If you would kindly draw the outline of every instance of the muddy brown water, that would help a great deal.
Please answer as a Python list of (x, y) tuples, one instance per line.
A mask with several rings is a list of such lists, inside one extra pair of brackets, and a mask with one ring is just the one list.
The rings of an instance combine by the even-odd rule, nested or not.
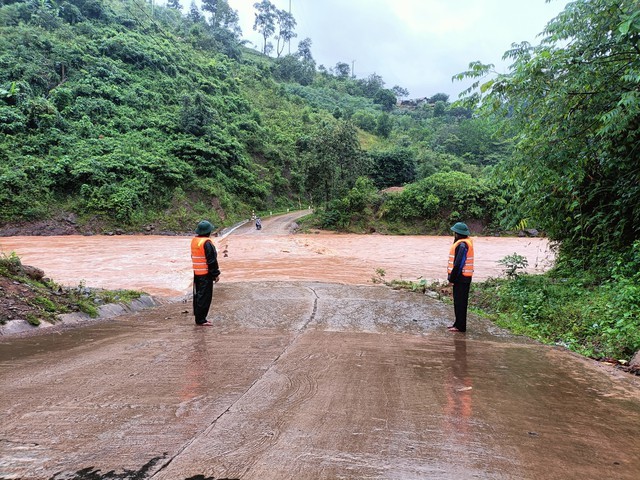
[[(445, 238), (402, 237), (393, 246), (385, 237), (328, 235), (287, 236), (285, 218), (269, 232), (269, 220), (259, 235), (247, 226), (222, 239), (217, 249), (227, 246), (228, 257), (221, 258), (225, 281), (215, 286), (211, 328), (195, 327), (188, 304), (179, 301), (112, 320), (46, 335), (0, 339), (0, 479), (152, 479), (165, 480), (222, 479), (637, 479), (640, 468), (640, 386), (637, 379), (552, 347), (508, 334), (484, 319), (471, 315), (467, 335), (449, 333), (445, 327), (451, 323), (451, 306), (419, 294), (370, 285), (371, 269), (385, 268), (388, 278), (440, 277), (450, 240)], [(42, 238), (16, 241), (21, 256), (46, 257), (49, 265), (29, 260), (55, 278), (66, 271), (71, 285), (83, 278), (89, 286), (104, 276), (105, 284), (146, 289), (153, 284), (165, 296), (181, 296), (188, 287), (189, 268), (183, 259), (189, 238), (125, 237)], [(517, 244), (479, 238), (483, 276), (496, 274), (488, 252), (499, 258), (516, 251), (532, 260), (539, 251), (539, 241)], [(145, 271), (148, 280), (135, 279)]]
[[(383, 269), (386, 280), (446, 280), (446, 261), (453, 237), (360, 235), (325, 233), (289, 235), (288, 228), (296, 214), (264, 220), (262, 231), (257, 231), (251, 223), (242, 226), (229, 235), (214, 239), (218, 252), (223, 282), (302, 280), (335, 282), (354, 285), (371, 285), (377, 270)], [(56, 236), (52, 237), (0, 237), (0, 252), (7, 254), (15, 250), (23, 263), (40, 267), (59, 284), (75, 286), (82, 282), (88, 286), (113, 289), (122, 288), (141, 290), (153, 295), (175, 297), (189, 293), (192, 275), (189, 254), (190, 237), (146, 236)], [(552, 266), (553, 254), (545, 238), (514, 238), (480, 237), (475, 239), (476, 270), (475, 278), (479, 280), (502, 275), (504, 268), (496, 262), (505, 256), (515, 253), (525, 256), (529, 263), (529, 272), (541, 272)]]

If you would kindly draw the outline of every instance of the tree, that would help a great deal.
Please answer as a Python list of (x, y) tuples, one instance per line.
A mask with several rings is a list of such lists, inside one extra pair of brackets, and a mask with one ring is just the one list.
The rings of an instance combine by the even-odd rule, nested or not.
[(182, 6), (180, 2), (180, 0), (168, 0), (167, 3), (167, 7), (173, 9), (178, 10), (182, 10)]
[(448, 103), (449, 99), (449, 95), (448, 95), (444, 93), (438, 93), (429, 98), (429, 103), (435, 104), (438, 102), (442, 102), (446, 104)]
[(361, 153), (356, 129), (350, 122), (338, 121), (334, 123), (325, 122), (315, 131), (304, 147), (307, 155), (306, 170), (306, 191), (313, 196), (320, 197), (326, 202), (344, 195), (352, 187), (359, 176), (366, 174), (368, 168), (366, 156)]
[(384, 80), (379, 74), (374, 73), (365, 79), (358, 80), (362, 90), (362, 94), (365, 96), (373, 99), (379, 91), (383, 89), (385, 84)]
[(276, 68), (274, 72), (275, 76), (281, 80), (285, 81), (296, 82), (302, 85), (310, 85), (313, 81), (315, 70), (314, 62), (305, 62), (307, 61), (297, 59), (294, 55), (286, 55), (276, 59), (275, 62)]
[(404, 98), (409, 96), (409, 91), (406, 89), (397, 85), (391, 89), (394, 94), (399, 98)]
[(351, 70), (349, 65), (346, 63), (342, 62), (338, 62), (335, 67), (335, 73), (339, 78), (344, 79), (348, 78)]
[(269, 53), (268, 39), (275, 33), (276, 25), (275, 25), (277, 14), (277, 8), (268, 0), (261, 0), (263, 1), (254, 3), (254, 7), (257, 11), (253, 27), (253, 31), (257, 31), (263, 36), (263, 47), (262, 51), (265, 55)]
[(516, 154), (501, 170), (514, 191), (517, 211), (511, 212), (514, 223), (519, 218), (534, 218), (551, 239), (561, 243), (560, 260), (605, 272), (611, 261), (631, 250), (634, 240), (640, 237), (640, 171), (637, 158), (640, 147), (640, 13), (634, 0), (584, 0), (569, 3), (561, 13), (546, 26), (540, 45), (517, 44), (504, 55), (513, 61), (509, 73), (484, 81), (493, 66), (474, 62), (468, 71), (453, 78), (472, 78), (476, 80), (467, 94), (468, 101), (482, 106), (486, 115), (499, 116), (516, 141)]
[(196, 0), (192, 0), (190, 6), (189, 12), (186, 17), (194, 23), (199, 23), (203, 18), (202, 14), (199, 9), (195, 1)]
[(382, 189), (393, 186), (401, 186), (413, 182), (416, 178), (416, 162), (412, 152), (407, 148), (397, 148), (385, 151), (370, 152), (372, 160), (372, 176), (375, 183), (378, 188)]
[(380, 136), (384, 138), (388, 138), (393, 130), (393, 121), (391, 117), (387, 112), (383, 112), (377, 119), (376, 128), (376, 133)]
[(276, 17), (278, 25), (278, 33), (276, 36), (276, 56), (280, 57), (287, 43), (289, 43), (291, 39), (296, 37), (297, 35), (294, 31), (296, 24), (296, 22), (292, 14), (284, 10), (276, 10)]
[(210, 25), (215, 29), (225, 29), (230, 31), (235, 34), (240, 34), (239, 21), (237, 12), (230, 7), (227, 0), (202, 0), (202, 10), (210, 13)]
[(313, 62), (314, 60), (312, 56), (311, 50), (312, 40), (308, 37), (303, 40), (299, 42), (297, 54), (304, 61), (309, 62)]
[(382, 106), (383, 110), (388, 112), (391, 111), (397, 102), (396, 96), (394, 94), (391, 90), (384, 89), (380, 89), (376, 94), (373, 99), (374, 103), (378, 104)]
[(203, 11), (211, 13), (211, 17), (215, 18), (219, 6), (220, 0), (201, 0), (201, 7)]

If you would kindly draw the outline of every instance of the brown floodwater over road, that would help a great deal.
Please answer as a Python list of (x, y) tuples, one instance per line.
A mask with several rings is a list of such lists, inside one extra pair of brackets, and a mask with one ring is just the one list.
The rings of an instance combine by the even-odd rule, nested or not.
[[(194, 326), (188, 303), (177, 302), (81, 327), (25, 337), (0, 337), (0, 479), (74, 480), (149, 479), (165, 480), (262, 479), (637, 479), (640, 468), (640, 380), (556, 348), (545, 346), (512, 335), (471, 314), (467, 334), (451, 334), (444, 328), (452, 322), (452, 307), (420, 294), (367, 285), (372, 268), (386, 268), (388, 278), (438, 275), (439, 250), (425, 238), (399, 238), (399, 248), (386, 247), (388, 264), (365, 255), (383, 240), (337, 235), (269, 236), (267, 222), (260, 233), (246, 226), (219, 240), (218, 250), (228, 242), (228, 257), (221, 258), (225, 280), (215, 286), (210, 328)], [(177, 286), (168, 279), (180, 277), (187, 238), (173, 238), (177, 252), (168, 257), (169, 247), (150, 248), (155, 237), (103, 237), (102, 249), (91, 250), (95, 257), (117, 263), (116, 242), (132, 241), (119, 277), (129, 289), (141, 263), (163, 281), (163, 292), (170, 296), (184, 293), (189, 281)], [(77, 242), (75, 248), (58, 254), (67, 257), (68, 269), (85, 268), (83, 247)], [(306, 255), (313, 271), (334, 277), (295, 278), (306, 273), (302, 266), (284, 267), (299, 255)], [(71, 285), (81, 278), (93, 286), (103, 265), (68, 276)], [(250, 259), (277, 258), (282, 266), (264, 266), (250, 279)], [(47, 248), (47, 236), (33, 242), (50, 261), (55, 255)], [(347, 248), (340, 238), (363, 250), (349, 253), (345, 265), (338, 261)], [(29, 260), (57, 279), (52, 266)], [(172, 275), (161, 276), (170, 260), (175, 260)], [(514, 244), (505, 244), (498, 258), (513, 252)], [(416, 254), (423, 265), (410, 268)], [(442, 238), (445, 257), (450, 241)], [(432, 270), (424, 267), (433, 256)]]
[[(218, 251), (222, 282), (293, 280), (327, 281), (356, 285), (371, 284), (377, 269), (384, 269), (386, 280), (445, 280), (448, 253), (453, 237), (361, 235), (326, 233), (290, 235), (291, 222), (301, 213), (296, 213), (263, 220), (263, 228), (259, 231), (249, 222), (228, 235), (213, 239)], [(123, 288), (141, 290), (154, 295), (177, 297), (189, 292), (192, 274), (189, 253), (190, 236), (86, 236), (0, 237), (0, 252), (7, 254), (15, 250), (24, 264), (40, 267), (59, 284), (76, 287), (81, 281), (88, 286), (113, 289)], [(517, 238), (475, 237), (476, 269), (474, 277), (480, 280), (501, 275), (504, 268), (496, 262), (509, 254), (517, 253), (528, 258), (530, 272), (542, 272), (552, 264), (553, 255), (545, 238)]]

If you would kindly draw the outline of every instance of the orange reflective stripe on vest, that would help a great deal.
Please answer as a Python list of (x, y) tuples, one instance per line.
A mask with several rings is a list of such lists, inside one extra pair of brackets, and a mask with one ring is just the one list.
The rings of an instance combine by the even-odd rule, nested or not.
[(211, 239), (207, 237), (194, 237), (191, 242), (191, 254), (193, 269), (195, 275), (204, 275), (208, 274), (208, 266), (205, 251), (205, 243)]
[(466, 261), (463, 267), (461, 274), (467, 277), (472, 277), (474, 270), (474, 249), (472, 240), (470, 238), (466, 238), (458, 241), (453, 244), (450, 250), (449, 256), (448, 267), (447, 271), (449, 275), (453, 269), (455, 257), (455, 251), (458, 246), (461, 242), (465, 242), (467, 244), (468, 248)]

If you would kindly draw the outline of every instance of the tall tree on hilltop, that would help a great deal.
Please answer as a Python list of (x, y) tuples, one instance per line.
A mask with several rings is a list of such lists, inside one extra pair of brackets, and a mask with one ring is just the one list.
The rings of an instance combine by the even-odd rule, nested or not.
[(278, 26), (278, 33), (276, 37), (277, 42), (276, 47), (276, 54), (279, 58), (288, 42), (289, 43), (291, 39), (296, 37), (298, 35), (293, 31), (297, 23), (292, 14), (284, 10), (277, 10), (276, 14)]
[(399, 98), (404, 98), (409, 96), (409, 91), (405, 88), (396, 85), (390, 90)]
[(307, 62), (314, 62), (313, 57), (311, 51), (312, 40), (308, 37), (300, 41), (298, 45), (298, 49), (297, 53), (301, 60)]
[(193, 22), (194, 23), (196, 23), (202, 20), (203, 18), (202, 14), (195, 1), (196, 0), (192, 0), (190, 6), (188, 14), (187, 13), (187, 18)]
[(338, 62), (335, 66), (334, 70), (337, 77), (344, 79), (348, 78), (350, 74), (351, 70), (350, 65), (344, 62)]
[(262, 52), (267, 55), (270, 49), (268, 40), (275, 32), (276, 28), (277, 8), (268, 0), (261, 0), (263, 1), (254, 3), (254, 7), (257, 11), (253, 27), (253, 31), (257, 31), (263, 36), (263, 47)]
[(441, 102), (448, 103), (449, 99), (449, 95), (448, 95), (444, 93), (437, 93), (428, 99), (429, 103), (436, 104), (434, 103)]
[(227, 3), (223, 0), (201, 0), (201, 7), (204, 12), (210, 12), (210, 21), (213, 26), (216, 26), (217, 22), (217, 16), (220, 9), (222, 3)]
[(383, 78), (379, 74), (373, 73), (365, 79), (359, 79), (357, 84), (361, 85), (363, 95), (370, 98), (374, 98), (378, 92), (384, 88), (385, 84)]
[(209, 24), (215, 29), (226, 29), (237, 35), (240, 34), (239, 20), (237, 12), (231, 8), (227, 0), (202, 0), (202, 10), (210, 13)]

